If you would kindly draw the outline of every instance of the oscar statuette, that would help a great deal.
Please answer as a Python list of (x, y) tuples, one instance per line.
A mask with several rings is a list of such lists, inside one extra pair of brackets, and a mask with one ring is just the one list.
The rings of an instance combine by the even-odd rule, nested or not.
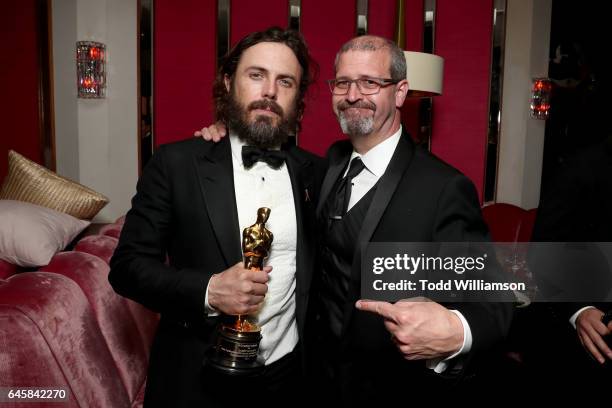
[[(214, 368), (230, 375), (256, 375), (264, 366), (262, 359), (258, 357), (259, 344), (262, 337), (260, 327), (243, 314), (235, 316), (224, 316), (224, 320), (217, 328), (216, 342), (209, 357), (208, 362)], [(258, 208), (256, 223), (243, 230), (242, 246), (245, 268), (258, 271), (263, 269), (264, 260), (268, 257), (273, 239), (273, 234), (265, 226), (270, 214), (270, 208)]]

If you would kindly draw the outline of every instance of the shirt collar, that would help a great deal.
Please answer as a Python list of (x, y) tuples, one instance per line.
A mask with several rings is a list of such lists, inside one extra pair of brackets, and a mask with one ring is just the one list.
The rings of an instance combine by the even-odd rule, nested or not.
[(242, 140), (234, 133), (230, 132), (229, 137), (231, 146), (231, 150), (234, 163), (239, 163), (243, 167), (242, 158), (242, 147), (247, 144)]
[(390, 162), (394, 152), (401, 137), (402, 131), (402, 126), (400, 126), (399, 130), (395, 133), (369, 150), (369, 151), (362, 155), (353, 150), (350, 159), (351, 160), (355, 157), (360, 157), (365, 166), (368, 171), (378, 178), (380, 178), (384, 173)]

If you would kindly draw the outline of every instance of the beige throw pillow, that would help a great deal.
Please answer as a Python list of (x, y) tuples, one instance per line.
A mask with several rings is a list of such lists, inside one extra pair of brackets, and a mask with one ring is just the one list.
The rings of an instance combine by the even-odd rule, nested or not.
[(110, 201), (106, 197), (82, 185), (58, 175), (42, 166), (27, 159), (11, 149), (8, 156), (9, 169), (0, 191), (0, 199), (23, 201), (53, 209), (81, 219), (91, 219)]

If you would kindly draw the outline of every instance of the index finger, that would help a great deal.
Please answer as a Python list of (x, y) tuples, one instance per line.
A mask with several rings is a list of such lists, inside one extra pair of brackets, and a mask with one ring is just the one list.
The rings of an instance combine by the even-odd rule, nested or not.
[(597, 347), (599, 352), (605, 354), (608, 358), (612, 359), (612, 352), (606, 343), (602, 336), (598, 335), (598, 333), (590, 333), (590, 338), (595, 347)]
[(599, 351), (587, 334), (585, 334), (579, 333), (580, 339), (587, 350), (591, 356), (595, 359), (601, 364), (605, 363), (605, 359), (599, 352)]
[(377, 301), (361, 300), (356, 301), (356, 308), (360, 310), (375, 313), (389, 320), (396, 321), (395, 316), (395, 309), (393, 305), (387, 302)]

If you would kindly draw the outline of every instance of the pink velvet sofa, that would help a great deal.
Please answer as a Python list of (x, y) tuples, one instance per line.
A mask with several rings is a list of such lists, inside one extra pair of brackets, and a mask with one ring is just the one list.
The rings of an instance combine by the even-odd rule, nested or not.
[(159, 317), (145, 308), (116, 294), (108, 283), (109, 261), (116, 246), (123, 219), (114, 223), (103, 227), (98, 234), (86, 236), (78, 241), (73, 250), (57, 253), (48, 265), (33, 271), (24, 271), (4, 262), (0, 262), (0, 387), (27, 387), (62, 388), (67, 390), (68, 400), (63, 402), (41, 403), (0, 403), (2, 407), (95, 407), (142, 407), (150, 347)]

